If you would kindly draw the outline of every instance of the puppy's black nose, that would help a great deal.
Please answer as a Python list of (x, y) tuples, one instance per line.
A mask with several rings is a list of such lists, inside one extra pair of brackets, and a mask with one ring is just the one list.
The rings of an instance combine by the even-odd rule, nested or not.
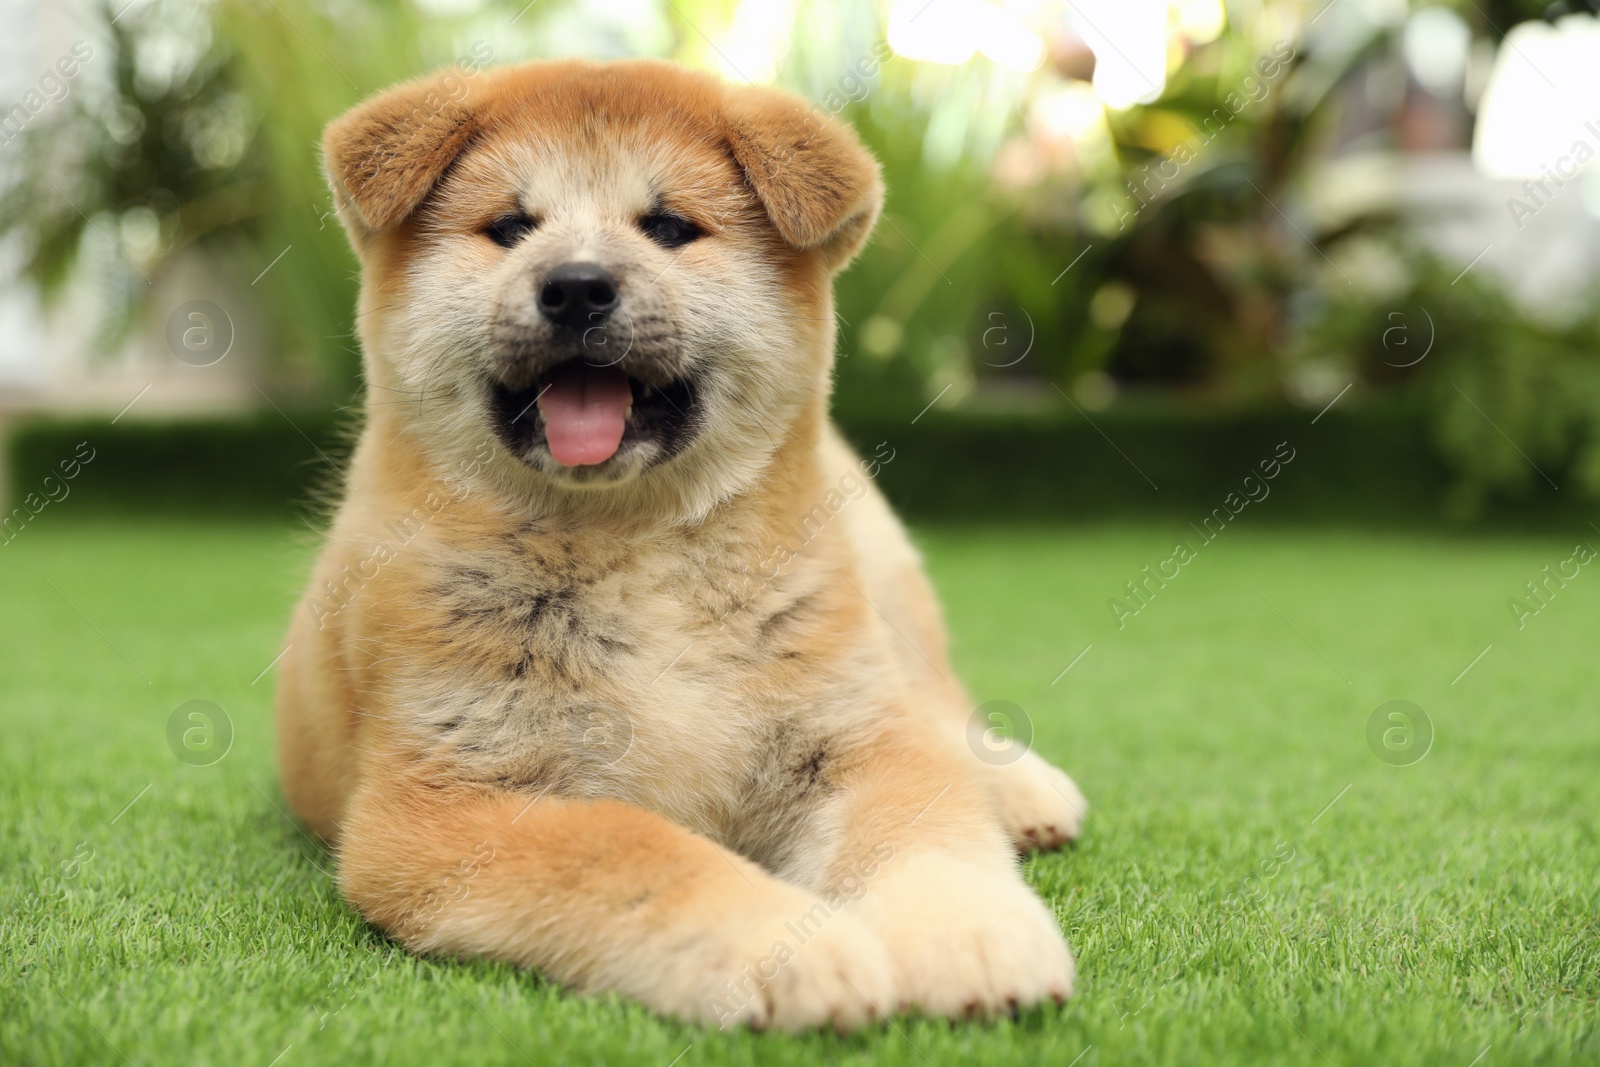
[(593, 263), (568, 263), (555, 268), (547, 275), (538, 295), (539, 310), (551, 323), (581, 331), (603, 322), (618, 305), (619, 297), (615, 278), (602, 267)]

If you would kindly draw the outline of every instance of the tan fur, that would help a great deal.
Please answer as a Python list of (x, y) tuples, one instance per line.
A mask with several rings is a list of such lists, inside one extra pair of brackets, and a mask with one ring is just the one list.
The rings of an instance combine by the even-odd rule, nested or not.
[[(345, 499), (291, 630), (277, 697), (282, 785), (296, 813), (337, 849), (341, 888), (366, 917), (415, 950), (510, 959), (582, 990), (617, 990), (667, 1014), (711, 1023), (848, 1028), (904, 1004), (943, 1014), (988, 1014), (1071, 991), (1072, 962), (1051, 915), (1020, 879), (1013, 850), (1076, 837), (1084, 802), (1068, 778), (1031, 754), (1004, 768), (978, 761), (969, 745), (969, 703), (949, 667), (937, 602), (901, 526), (826, 416), (833, 329), (831, 277), (865, 241), (883, 195), (876, 165), (850, 132), (771, 89), (733, 88), (665, 64), (558, 62), (481, 73), (436, 108), (443, 82), (415, 82), (365, 103), (328, 127), (327, 170), (364, 269), (359, 323), (371, 393)], [(671, 456), (647, 443), (596, 468), (561, 469), (544, 455), (513, 456), (490, 429), (481, 383), (509, 373), (537, 278), (575, 256), (607, 264), (636, 312), (628, 357), (694, 374), (699, 431)], [(698, 224), (706, 236), (672, 251), (642, 238), (634, 221), (662, 203)], [(510, 209), (538, 217), (539, 230), (509, 251), (480, 233)]]

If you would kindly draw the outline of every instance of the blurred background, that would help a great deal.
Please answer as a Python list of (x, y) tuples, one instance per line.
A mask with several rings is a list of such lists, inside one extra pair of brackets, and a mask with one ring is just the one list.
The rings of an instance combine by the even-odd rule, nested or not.
[(740, 81), (781, 83), (854, 124), (884, 163), (890, 200), (874, 241), (838, 285), (837, 417), (861, 446), (890, 442), (882, 484), (914, 516), (969, 520), (1206, 512), (1283, 439), (1300, 449), (1293, 474), (1275, 482), (1276, 514), (1321, 519), (1533, 523), (1590, 506), (1600, 489), (1600, 57), (1600, 24), (1582, 2), (1335, 0), (114, 0), (0, 0), (0, 273), (0, 435), (10, 536), (54, 499), (62, 458), (91, 450), (74, 507), (267, 511), (307, 507), (336, 469), (360, 414), (360, 359), (352, 331), (355, 267), (318, 171), (319, 128), (366, 95), (422, 71), (574, 55), (666, 57)]

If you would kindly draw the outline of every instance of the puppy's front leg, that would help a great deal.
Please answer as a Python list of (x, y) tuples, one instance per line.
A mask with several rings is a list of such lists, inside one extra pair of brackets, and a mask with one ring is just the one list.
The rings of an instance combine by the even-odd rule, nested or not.
[(991, 1016), (1046, 999), (1064, 1000), (1072, 991), (1074, 964), (1053, 915), (1022, 879), (1007, 834), (993, 819), (980, 783), (973, 778), (960, 755), (945, 750), (939, 740), (908, 728), (883, 735), (843, 777), (850, 804), (837, 831), (838, 847), (818, 889), (856, 902), (842, 914), (858, 914), (885, 940), (901, 999), (930, 1013), (951, 1016)]
[(882, 941), (859, 921), (844, 915), (793, 960), (785, 950), (786, 924), (817, 906), (816, 898), (729, 851), (651, 813), (614, 801), (580, 802), (453, 786), (447, 776), (384, 765), (367, 776), (343, 820), (339, 851), (339, 877), (345, 895), (366, 917), (415, 950), (510, 960), (584, 991), (617, 991), (664, 1013), (691, 1021), (796, 1028), (829, 1023), (841, 1030), (859, 1025), (896, 1002)]

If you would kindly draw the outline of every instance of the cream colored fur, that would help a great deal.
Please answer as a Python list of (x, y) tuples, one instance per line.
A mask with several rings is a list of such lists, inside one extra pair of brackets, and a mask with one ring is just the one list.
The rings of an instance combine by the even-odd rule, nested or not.
[[(484, 72), (441, 105), (438, 79), (393, 89), (333, 124), (326, 142), (330, 180), (364, 269), (359, 324), (370, 388), (367, 423), (349, 470), (347, 492), (290, 633), (277, 699), (283, 787), (297, 814), (337, 850), (341, 889), (367, 918), (416, 950), (509, 959), (583, 991), (617, 990), (669, 1015), (721, 1025), (853, 1027), (904, 1005), (946, 1015), (989, 1015), (1070, 993), (1074, 967), (1053, 916), (1021, 880), (1015, 851), (1076, 838), (1086, 804), (1069, 779), (1033, 754), (999, 768), (974, 756), (970, 704), (950, 668), (937, 601), (900, 523), (826, 417), (833, 334), (832, 278), (865, 239), (882, 196), (876, 165), (848, 131), (773, 90), (729, 87), (660, 63), (554, 63)], [(665, 361), (696, 381), (700, 430), (670, 457), (648, 441), (599, 467), (566, 471), (542, 452), (515, 455), (493, 434), (483, 390), (523, 352), (505, 340), (536, 329), (529, 310), (538, 278), (572, 259), (603, 263), (619, 280), (626, 310), (651, 329), (623, 359)], [(636, 220), (664, 203), (694, 220), (705, 236), (671, 251), (644, 238)], [(482, 228), (510, 209), (538, 218), (538, 228), (512, 250), (485, 239)]]

